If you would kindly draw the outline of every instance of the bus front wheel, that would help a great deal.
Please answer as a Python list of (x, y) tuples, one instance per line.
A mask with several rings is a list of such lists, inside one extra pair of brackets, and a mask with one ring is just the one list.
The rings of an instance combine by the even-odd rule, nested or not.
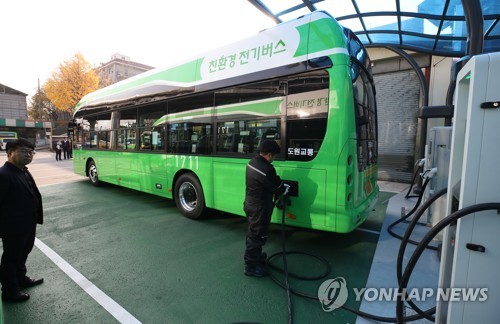
[(89, 163), (88, 172), (88, 176), (91, 183), (95, 186), (100, 186), (100, 182), (98, 176), (97, 168), (95, 163), (94, 161), (90, 161)]
[(203, 215), (205, 208), (205, 201), (202, 187), (197, 178), (192, 174), (187, 173), (180, 176), (178, 180), (176, 181), (174, 191), (174, 195), (176, 204), (179, 209), (184, 216), (191, 219), (199, 219)]

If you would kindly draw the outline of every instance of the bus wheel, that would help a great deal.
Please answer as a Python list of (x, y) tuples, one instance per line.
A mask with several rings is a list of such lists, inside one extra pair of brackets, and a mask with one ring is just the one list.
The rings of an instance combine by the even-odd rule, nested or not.
[(205, 202), (204, 197), (203, 190), (199, 182), (196, 177), (192, 174), (187, 173), (182, 175), (178, 179), (175, 184), (174, 195), (175, 201), (177, 206), (185, 217), (192, 219), (198, 219), (202, 216), (205, 209)]
[(88, 169), (88, 176), (91, 183), (95, 186), (100, 186), (100, 182), (98, 176), (97, 168), (95, 163), (94, 161), (90, 161)]

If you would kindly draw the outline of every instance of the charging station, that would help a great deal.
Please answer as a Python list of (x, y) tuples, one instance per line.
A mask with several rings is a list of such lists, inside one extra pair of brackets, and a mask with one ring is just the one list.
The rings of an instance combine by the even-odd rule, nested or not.
[[(422, 202), (423, 204), (433, 195), (438, 191), (447, 187), (448, 179), (450, 155), (451, 150), (452, 126), (442, 126), (440, 127), (434, 127), (430, 130), (429, 137), (429, 143), (426, 147), (425, 161), (424, 168), (425, 172), (432, 173), (432, 170), (436, 170), (435, 175), (431, 176), (430, 181), (424, 193), (424, 198)], [(427, 215), (427, 223), (429, 223), (433, 226), (443, 218), (446, 214), (446, 199), (443, 197), (438, 199), (435, 203), (428, 208)], [(436, 239), (436, 241), (441, 241), (441, 236), (439, 235)], [(425, 177), (425, 173), (421, 175)]]
[[(446, 208), (446, 215), (467, 207), (482, 203), (500, 203), (500, 56), (500, 52), (473, 56), (458, 74), (455, 101), (455, 109), (451, 147)], [(494, 210), (475, 213), (459, 219), (456, 223), (446, 227), (443, 235), (442, 256), (439, 275), (439, 287), (444, 289), (449, 288), (487, 288), (487, 299), (483, 301), (465, 301), (461, 293), (457, 299), (438, 300), (436, 314), (436, 323), (499, 323), (498, 308), (500, 301), (500, 283), (498, 276), (500, 265), (500, 215)]]

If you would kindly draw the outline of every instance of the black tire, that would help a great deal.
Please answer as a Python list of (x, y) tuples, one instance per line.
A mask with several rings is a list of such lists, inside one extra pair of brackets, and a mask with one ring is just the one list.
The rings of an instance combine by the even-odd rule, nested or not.
[(92, 184), (93, 185), (97, 187), (101, 185), (101, 182), (99, 181), (97, 169), (95, 162), (93, 160), (89, 162), (88, 170), (87, 171), (89, 179)]
[(184, 216), (191, 219), (198, 219), (202, 217), (206, 208), (203, 190), (196, 176), (190, 173), (186, 173), (179, 177), (175, 184), (174, 192), (174, 196), (176, 204), (179, 209)]

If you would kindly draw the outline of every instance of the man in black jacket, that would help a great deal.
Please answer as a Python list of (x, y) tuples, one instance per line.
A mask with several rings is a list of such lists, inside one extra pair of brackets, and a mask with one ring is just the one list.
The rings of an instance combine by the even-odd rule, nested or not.
[(43, 223), (43, 211), (41, 195), (33, 178), (25, 166), (32, 162), (34, 153), (34, 144), (24, 139), (18, 139), (7, 144), (6, 148), (8, 160), (0, 169), (0, 235), (3, 245), (3, 252), (0, 267), (0, 281), (2, 285), (2, 300), (9, 302), (21, 302), (29, 299), (29, 295), (21, 291), (21, 288), (28, 288), (42, 283), (44, 279), (32, 279), (27, 276), (26, 261), (34, 245), (36, 225)]
[(65, 137), (62, 143), (62, 147), (64, 159), (70, 158), (69, 153), (69, 145), (70, 143), (66, 137)]
[(246, 249), (244, 257), (245, 263), (244, 275), (262, 277), (266, 275), (267, 271), (265, 265), (266, 254), (262, 252), (262, 248), (265, 244), (267, 240), (268, 229), (272, 213), (274, 208), (273, 197), (275, 195), (287, 194), (289, 189), (289, 185), (282, 182), (272, 164), (276, 155), (280, 153), (280, 146), (273, 140), (266, 140), (261, 144), (260, 153), (249, 162), (246, 168), (246, 193), (244, 205), (244, 210), (249, 224), (246, 239)]

